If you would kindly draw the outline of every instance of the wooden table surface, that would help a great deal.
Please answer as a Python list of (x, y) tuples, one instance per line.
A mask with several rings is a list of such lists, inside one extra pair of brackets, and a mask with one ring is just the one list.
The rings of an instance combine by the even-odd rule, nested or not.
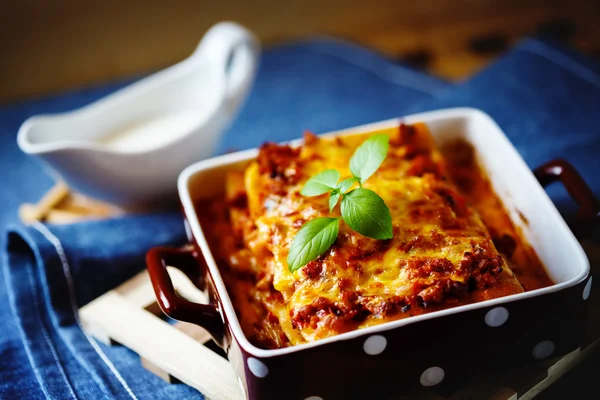
[(467, 78), (524, 35), (542, 32), (557, 39), (568, 41), (584, 52), (600, 56), (600, 0), (421, 0), (417, 1), (391, 0), (354, 1), (350, 0), (252, 0), (182, 0), (164, 1), (142, 0), (57, 0), (51, 1), (21, 0), (0, 2), (0, 103), (118, 79), (162, 68), (186, 57), (193, 49), (208, 27), (221, 20), (236, 20), (256, 32), (266, 46), (309, 35), (326, 34), (340, 36), (379, 50), (392, 58), (408, 60), (439, 76), (454, 80)]

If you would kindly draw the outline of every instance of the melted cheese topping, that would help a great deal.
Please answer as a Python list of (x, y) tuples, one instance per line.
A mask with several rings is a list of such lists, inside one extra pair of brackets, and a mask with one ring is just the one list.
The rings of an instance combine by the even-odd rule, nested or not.
[[(339, 215), (339, 207), (330, 214), (328, 207), (328, 195), (304, 197), (299, 192), (310, 177), (326, 169), (338, 169), (343, 179), (351, 176), (348, 166), (350, 157), (369, 134), (322, 139), (309, 134), (303, 146), (294, 149), (286, 145), (265, 144), (254, 162), (242, 173), (233, 173), (228, 177), (227, 192), (231, 237), (222, 239), (218, 253), (233, 271), (253, 277), (254, 284), (243, 286), (247, 294), (234, 295), (239, 315), (252, 312), (255, 318), (241, 318), (244, 331), (264, 331), (257, 336), (270, 348), (316, 340), (351, 330), (458, 305), (521, 292), (522, 288), (496, 249), (488, 231), (478, 214), (468, 206), (466, 200), (448, 180), (444, 161), (423, 123), (371, 133), (384, 133), (390, 136), (390, 146), (387, 158), (376, 172), (363, 186), (380, 194), (391, 211), (394, 237), (390, 240), (374, 240), (355, 233), (342, 221), (338, 239), (325, 254), (293, 273), (289, 272), (286, 260), (293, 238), (304, 223), (313, 218)], [(248, 297), (264, 307), (262, 312), (248, 310), (254, 306)]]

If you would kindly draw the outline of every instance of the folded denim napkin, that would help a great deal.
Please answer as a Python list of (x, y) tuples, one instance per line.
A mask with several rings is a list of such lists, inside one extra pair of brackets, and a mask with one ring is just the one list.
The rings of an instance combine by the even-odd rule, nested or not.
[[(454, 106), (473, 106), (488, 112), (503, 128), (531, 167), (558, 156), (566, 158), (575, 164), (598, 195), (600, 188), (600, 179), (595, 172), (600, 169), (600, 134), (594, 116), (600, 108), (600, 70), (596, 65), (570, 50), (534, 39), (525, 40), (491, 66), (465, 83), (455, 86), (384, 59), (378, 54), (338, 40), (317, 39), (265, 51), (255, 87), (238, 119), (229, 130), (221, 143), (220, 152), (253, 147), (266, 140), (279, 141), (298, 137), (305, 129), (322, 132), (422, 111)], [(19, 202), (34, 201), (50, 187), (51, 181), (36, 165), (17, 150), (14, 138), (19, 125), (26, 117), (35, 113), (61, 111), (81, 106), (116, 89), (118, 84), (0, 108), (0, 130), (0, 163), (9, 174), (4, 179), (2, 192), (4, 208), (0, 213), (0, 226), (13, 225), (6, 237), (0, 237), (3, 253), (4, 286), (0, 283), (1, 316), (4, 323), (0, 329), (0, 397), (5, 398), (182, 398), (202, 398), (199, 393), (183, 384), (175, 385), (166, 384), (142, 368), (136, 355), (122, 347), (107, 347), (86, 336), (77, 324), (76, 309), (144, 268), (143, 256), (146, 250), (154, 245), (181, 243), (185, 237), (180, 214), (143, 215), (63, 226), (36, 225), (25, 229), (16, 223), (16, 210)], [(570, 204), (563, 190), (559, 188), (551, 192), (555, 201), (566, 211)]]

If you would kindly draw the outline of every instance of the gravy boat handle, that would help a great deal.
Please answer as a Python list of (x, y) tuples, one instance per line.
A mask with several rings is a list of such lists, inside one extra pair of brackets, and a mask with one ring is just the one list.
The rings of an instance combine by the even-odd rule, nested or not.
[(191, 58), (197, 57), (207, 59), (225, 74), (226, 84), (225, 102), (231, 111), (236, 110), (237, 106), (243, 101), (254, 79), (258, 63), (260, 48), (259, 42), (255, 35), (243, 27), (233, 22), (223, 22), (215, 25), (205, 34)]

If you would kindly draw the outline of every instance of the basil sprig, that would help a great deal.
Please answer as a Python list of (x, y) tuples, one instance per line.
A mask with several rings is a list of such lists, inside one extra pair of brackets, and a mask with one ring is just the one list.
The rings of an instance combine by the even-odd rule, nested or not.
[(287, 260), (290, 271), (294, 271), (303, 266), (328, 250), (335, 241), (338, 235), (339, 229), (339, 218), (316, 218), (305, 223), (294, 238), (294, 243), (291, 248)]
[(391, 239), (393, 236), (391, 214), (383, 199), (374, 192), (364, 188), (358, 188), (347, 193), (343, 198), (341, 204), (341, 212), (343, 220), (355, 231), (365, 236), (375, 239)]
[(389, 146), (389, 136), (382, 134), (378, 134), (370, 137), (361, 144), (350, 159), (350, 169), (354, 177), (359, 179), (359, 183), (362, 185), (380, 166), (386, 158)]
[[(343, 221), (355, 231), (365, 236), (375, 239), (389, 239), (393, 238), (391, 215), (389, 209), (382, 198), (374, 192), (362, 187), (365, 181), (374, 174), (386, 158), (389, 146), (389, 137), (379, 133), (368, 138), (357, 148), (350, 160), (350, 170), (353, 176), (340, 181), (340, 173), (333, 169), (322, 171), (308, 180), (300, 192), (303, 195), (309, 197), (321, 195), (329, 192), (329, 210), (333, 211), (341, 199), (341, 205), (340, 209)], [(287, 259), (289, 271), (293, 272), (325, 253), (334, 244), (339, 232), (339, 218), (324, 217), (311, 220), (305, 223), (294, 237)], [(348, 191), (355, 183), (359, 183), (359, 188)]]
[(340, 176), (339, 172), (333, 169), (329, 169), (321, 172), (314, 176), (306, 182), (305, 186), (301, 189), (301, 194), (308, 197), (317, 196), (326, 193), (335, 189)]

